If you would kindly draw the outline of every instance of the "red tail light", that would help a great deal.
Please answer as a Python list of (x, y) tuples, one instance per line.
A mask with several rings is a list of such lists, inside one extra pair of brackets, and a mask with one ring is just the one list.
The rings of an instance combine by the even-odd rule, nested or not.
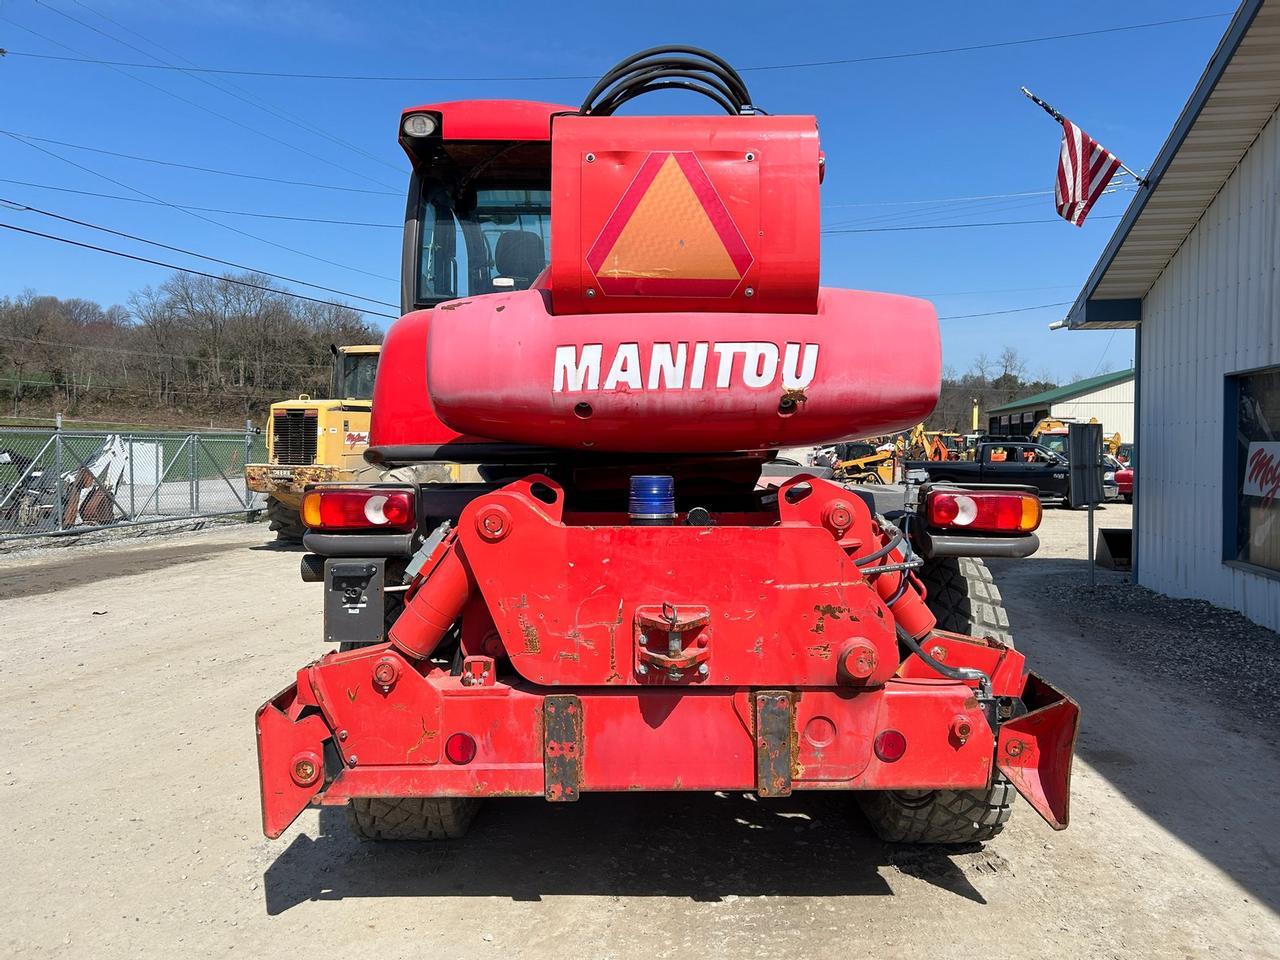
[(416, 522), (414, 496), (411, 491), (379, 488), (355, 489), (334, 488), (309, 491), (304, 497), (301, 511), (303, 522), (311, 529), (324, 531), (343, 530), (387, 530), (408, 531), (414, 529)]
[(1030, 533), (1039, 526), (1042, 516), (1042, 507), (1037, 496), (1029, 493), (966, 490), (962, 491), (932, 491), (927, 498), (925, 511), (928, 525), (937, 528), (997, 533)]
[(893, 729), (888, 729), (879, 733), (873, 742), (873, 748), (876, 755), (882, 762), (895, 762), (905, 754), (907, 746), (906, 737), (900, 732)]
[(465, 733), (455, 733), (446, 740), (445, 747), (445, 753), (448, 760), (455, 765), (464, 765), (469, 763), (476, 757), (477, 747), (475, 740), (469, 735)]

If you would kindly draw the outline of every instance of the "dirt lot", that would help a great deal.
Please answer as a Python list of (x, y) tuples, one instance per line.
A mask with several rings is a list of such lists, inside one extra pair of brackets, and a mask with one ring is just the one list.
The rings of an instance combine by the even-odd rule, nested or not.
[[(0, 878), (0, 954), (18, 957), (265, 957), (317, 952), (348, 957), (899, 957), (1280, 957), (1280, 755), (1273, 712), (1280, 638), (1212, 608), (1153, 597), (1108, 573), (1090, 594), (1083, 562), (1085, 515), (1052, 510), (1037, 558), (995, 564), (1018, 640), (1037, 668), (1079, 699), (1084, 710), (1069, 831), (1054, 834), (1024, 804), (1007, 831), (983, 850), (947, 854), (879, 844), (841, 794), (803, 795), (772, 803), (731, 795), (595, 795), (571, 806), (519, 800), (490, 803), (467, 840), (439, 847), (359, 845), (338, 817), (310, 810), (279, 842), (260, 837), (252, 718), (255, 707), (321, 650), (319, 588), (298, 581), (298, 555), (263, 546), (264, 525), (211, 530), (146, 543), (0, 558), (0, 740), (0, 810), (5, 850)], [(1100, 516), (1106, 526), (1128, 525), (1128, 507), (1114, 506)], [(1231, 684), (1245, 668), (1256, 673), (1244, 689)]]

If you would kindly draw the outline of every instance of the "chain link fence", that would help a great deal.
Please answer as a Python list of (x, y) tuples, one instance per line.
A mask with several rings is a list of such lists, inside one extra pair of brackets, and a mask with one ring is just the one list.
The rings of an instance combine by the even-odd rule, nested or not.
[(250, 423), (243, 432), (116, 432), (65, 430), (60, 423), (52, 429), (0, 428), (0, 540), (84, 532), (116, 526), (179, 519), (253, 513), (264, 508), (263, 496), (247, 489), (244, 477), (245, 463), (266, 461), (265, 442)]

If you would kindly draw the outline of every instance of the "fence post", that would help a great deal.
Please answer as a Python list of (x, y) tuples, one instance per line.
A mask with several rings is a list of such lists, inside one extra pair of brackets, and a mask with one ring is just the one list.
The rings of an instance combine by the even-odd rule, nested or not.
[(195, 477), (196, 463), (196, 456), (195, 452), (199, 437), (195, 434), (190, 434), (188, 438), (188, 471), (189, 493), (189, 516), (196, 516), (196, 481)]
[(62, 448), (63, 444), (62, 431), (62, 413), (57, 413), (55, 417), (55, 432), (54, 457), (56, 492), (56, 509), (57, 531), (64, 531), (65, 495), (62, 466)]
[(253, 494), (248, 487), (247, 470), (252, 454), (253, 432), (253, 423), (252, 419), (246, 419), (245, 424), (244, 453), (242, 466), (243, 502), (246, 509), (246, 523), (254, 520), (254, 513), (251, 509)]
[(136, 519), (135, 484), (134, 459), (135, 454), (134, 447), (134, 437), (131, 433), (127, 439), (128, 448), (129, 476), (129, 494), (130, 502), (129, 515), (128, 519), (131, 521)]

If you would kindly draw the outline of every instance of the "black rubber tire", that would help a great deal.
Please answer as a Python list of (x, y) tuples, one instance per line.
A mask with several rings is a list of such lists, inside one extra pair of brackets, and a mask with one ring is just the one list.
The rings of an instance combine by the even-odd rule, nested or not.
[(267, 506), (267, 513), (269, 521), (269, 529), (275, 532), (277, 541), (293, 543), (301, 543), (306, 529), (302, 522), (298, 511), (284, 504), (273, 497), (268, 497)]
[(989, 636), (1009, 646), (1014, 645), (1001, 595), (988, 568), (981, 559), (964, 557), (930, 559), (919, 569), (918, 574), (927, 591), (926, 604), (937, 620), (939, 628), (947, 631), (981, 637)]
[[(886, 791), (859, 793), (858, 804), (877, 835), (886, 842), (926, 844), (965, 844), (986, 841), (999, 834), (1010, 817), (1015, 791), (1009, 780), (996, 773), (989, 788), (976, 790)], [(984, 561), (976, 558), (936, 558), (925, 563), (918, 572), (927, 589), (927, 604), (941, 629), (973, 636), (991, 637), (1011, 647), (1013, 642), (1002, 598)]]
[(357, 798), (348, 802), (347, 819), (352, 830), (359, 839), (372, 841), (425, 840), (435, 841), (460, 838), (466, 834), (480, 805), (479, 798)]
[(1010, 817), (1016, 792), (1011, 783), (997, 773), (991, 786), (987, 790), (884, 791), (859, 794), (860, 806), (876, 834), (886, 842), (925, 844), (966, 844), (990, 840), (1001, 832)]

